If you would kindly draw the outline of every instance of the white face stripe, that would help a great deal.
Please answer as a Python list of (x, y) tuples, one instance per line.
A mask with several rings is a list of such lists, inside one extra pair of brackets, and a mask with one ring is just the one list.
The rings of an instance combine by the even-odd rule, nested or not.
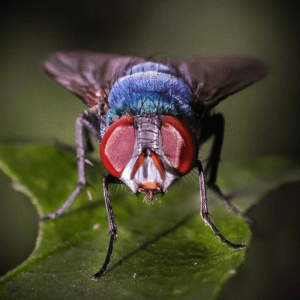
[(138, 158), (138, 156), (132, 158), (125, 168), (120, 178), (119, 179), (125, 183), (134, 193), (138, 192), (140, 187), (147, 184), (152, 184), (154, 183), (158, 186), (160, 191), (165, 192), (170, 185), (176, 180), (180, 178), (181, 176), (171, 165), (167, 160), (167, 158), (159, 156), (164, 167), (165, 171), (165, 180), (162, 179), (159, 171), (154, 164), (152, 159), (150, 156), (146, 156), (142, 166), (138, 170), (135, 175), (133, 179), (131, 179), (131, 175), (136, 162)]

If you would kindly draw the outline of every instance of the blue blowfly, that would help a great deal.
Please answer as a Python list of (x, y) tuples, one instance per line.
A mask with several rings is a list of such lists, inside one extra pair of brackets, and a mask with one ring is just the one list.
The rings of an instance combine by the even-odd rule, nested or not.
[[(244, 248), (244, 244), (235, 244), (225, 238), (215, 226), (208, 213), (204, 173), (208, 178), (206, 185), (212, 188), (235, 213), (242, 215), (237, 209), (232, 206), (216, 184), (217, 173), (224, 133), (224, 118), (222, 114), (213, 114), (211, 110), (223, 99), (266, 76), (267, 69), (261, 61), (248, 57), (211, 57), (191, 59), (184, 62), (170, 60), (159, 62), (148, 61), (139, 57), (121, 56), (110, 54), (82, 52), (56, 53), (44, 62), (45, 71), (51, 78), (81, 99), (90, 109), (78, 117), (76, 123), (76, 136), (78, 167), (78, 185), (62, 207), (55, 212), (42, 218), (43, 221), (56, 218), (71, 205), (81, 191), (86, 187), (85, 168), (85, 160), (84, 134), (92, 133), (100, 142), (100, 152), (101, 160), (108, 174), (103, 180), (104, 197), (111, 236), (105, 261), (101, 269), (91, 277), (97, 281), (108, 267), (117, 235), (117, 227), (114, 217), (108, 188), (110, 184), (125, 184), (136, 194), (144, 193), (151, 202), (157, 193), (164, 194), (169, 186), (196, 167), (199, 174), (201, 208), (200, 213), (203, 220), (222, 241), (232, 248)], [(198, 157), (199, 147), (212, 136), (214, 139), (205, 172)]]

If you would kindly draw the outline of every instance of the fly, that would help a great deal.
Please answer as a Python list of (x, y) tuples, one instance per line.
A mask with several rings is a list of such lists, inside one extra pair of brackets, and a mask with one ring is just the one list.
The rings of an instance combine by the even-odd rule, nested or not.
[[(204, 172), (208, 179), (206, 184), (214, 190), (235, 213), (247, 218), (229, 203), (228, 198), (224, 195), (216, 184), (216, 180), (224, 133), (224, 118), (222, 114), (214, 114), (210, 111), (222, 100), (264, 77), (267, 72), (265, 65), (259, 60), (248, 57), (216, 57), (198, 58), (181, 62), (169, 60), (161, 63), (147, 61), (143, 58), (108, 54), (84, 52), (56, 53), (44, 62), (45, 71), (51, 78), (81, 99), (90, 109), (78, 117), (76, 123), (76, 136), (78, 167), (78, 185), (62, 207), (55, 212), (42, 218), (43, 221), (56, 218), (71, 205), (81, 191), (86, 187), (85, 168), (85, 150), (83, 136), (88, 130), (99, 140), (101, 161), (108, 173), (103, 180), (104, 197), (111, 236), (105, 261), (101, 269), (91, 277), (97, 281), (108, 267), (117, 235), (117, 230), (108, 189), (110, 184), (125, 184), (136, 194), (144, 194), (151, 202), (157, 193), (165, 194), (168, 187), (195, 168), (199, 174), (200, 196), (201, 205), (200, 212), (202, 219), (223, 242), (234, 249), (245, 248), (245, 244), (235, 244), (224, 237), (214, 224), (208, 213)], [(205, 170), (205, 173), (198, 157), (199, 147), (211, 137), (215, 137)]]

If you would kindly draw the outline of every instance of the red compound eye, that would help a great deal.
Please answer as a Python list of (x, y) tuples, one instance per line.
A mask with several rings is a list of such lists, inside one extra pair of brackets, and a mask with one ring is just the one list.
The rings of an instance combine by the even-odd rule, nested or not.
[(184, 175), (190, 172), (194, 165), (196, 157), (196, 146), (195, 139), (192, 133), (183, 122), (173, 117), (169, 116), (163, 116), (162, 121), (162, 137), (164, 154), (168, 159), (174, 168), (176, 168), (180, 174)]
[(124, 169), (132, 157), (134, 149), (135, 142), (134, 123), (134, 117), (123, 117), (112, 124), (107, 130), (101, 142), (100, 149), (100, 154), (102, 162), (106, 170), (112, 175), (118, 178), (120, 177)]

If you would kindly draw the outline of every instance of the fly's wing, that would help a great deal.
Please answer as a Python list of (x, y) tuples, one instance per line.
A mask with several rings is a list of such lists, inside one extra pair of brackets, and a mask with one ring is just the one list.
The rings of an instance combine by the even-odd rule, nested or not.
[[(121, 56), (110, 54), (87, 52), (73, 52), (69, 53), (56, 53), (50, 56), (44, 63), (44, 68), (47, 74), (56, 82), (60, 84), (80, 98), (88, 106), (93, 109), (99, 108), (99, 103), (105, 101), (107, 94), (112, 83), (119, 77), (125, 75), (126, 69), (134, 65), (144, 61), (144, 59), (137, 57)], [(106, 113), (108, 106), (104, 103), (103, 108), (104, 106), (103, 112)]]
[(186, 82), (193, 86), (196, 84), (195, 95), (195, 107), (200, 106), (208, 108), (211, 108), (217, 105), (220, 101), (257, 81), (264, 77), (267, 73), (267, 68), (261, 61), (250, 57), (205, 57), (201, 58), (192, 59), (178, 65), (179, 70)]

